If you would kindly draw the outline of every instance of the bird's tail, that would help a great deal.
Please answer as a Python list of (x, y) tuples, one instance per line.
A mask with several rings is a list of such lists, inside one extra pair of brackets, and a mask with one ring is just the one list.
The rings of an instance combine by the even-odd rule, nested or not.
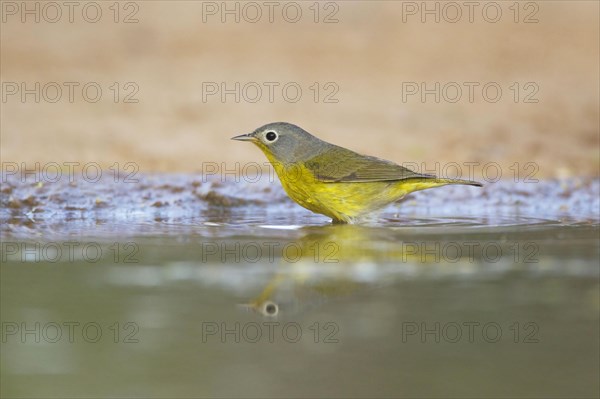
[(484, 186), (482, 185), (484, 184), (474, 181), (470, 180), (456, 179), (444, 179), (436, 178), (431, 180), (437, 185), (441, 185), (453, 184), (468, 185), (480, 187)]
[(397, 186), (398, 194), (400, 194), (399, 198), (403, 197), (403, 196), (412, 192), (448, 185), (455, 184), (468, 185), (482, 187), (481, 183), (475, 181), (458, 179), (452, 179), (429, 177), (427, 178), (416, 178), (401, 180)]

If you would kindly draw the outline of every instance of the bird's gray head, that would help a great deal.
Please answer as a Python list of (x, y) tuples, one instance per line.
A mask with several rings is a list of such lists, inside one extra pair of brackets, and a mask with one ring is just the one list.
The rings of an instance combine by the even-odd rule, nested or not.
[(288, 123), (282, 122), (268, 123), (251, 133), (234, 137), (233, 136), (232, 140), (251, 141), (259, 147), (267, 156), (272, 161), (274, 160), (283, 163), (292, 163), (308, 159), (320, 152), (328, 144), (315, 137), (298, 126)]

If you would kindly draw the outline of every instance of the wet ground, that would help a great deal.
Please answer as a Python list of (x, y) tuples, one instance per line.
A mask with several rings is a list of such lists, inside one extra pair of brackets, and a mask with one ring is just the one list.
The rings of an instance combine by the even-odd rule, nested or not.
[(416, 193), (361, 225), (330, 225), (328, 218), (310, 213), (288, 200), (277, 182), (233, 178), (221, 182), (194, 175), (147, 175), (128, 181), (107, 176), (96, 182), (79, 179), (50, 183), (3, 175), (0, 214), (2, 241), (1, 292), (2, 342), (2, 397), (313, 397), (595, 397), (599, 396), (600, 230), (600, 180), (584, 178), (523, 183), (504, 182), (488, 183), (483, 189), (456, 186)]

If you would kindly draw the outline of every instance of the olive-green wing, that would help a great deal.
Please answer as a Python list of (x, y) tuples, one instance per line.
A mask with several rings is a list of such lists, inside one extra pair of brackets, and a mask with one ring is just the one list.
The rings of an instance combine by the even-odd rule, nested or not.
[(435, 178), (435, 175), (424, 174), (420, 174), (392, 162), (369, 156), (365, 156), (343, 148), (341, 147), (333, 146), (323, 153), (305, 161), (305, 165), (314, 175), (317, 180), (324, 182), (358, 182), (391, 181), (408, 179), (413, 178)]

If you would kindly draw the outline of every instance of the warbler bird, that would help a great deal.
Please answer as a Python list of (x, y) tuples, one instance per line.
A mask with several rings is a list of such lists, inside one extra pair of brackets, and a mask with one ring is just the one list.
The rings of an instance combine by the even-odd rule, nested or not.
[(400, 199), (412, 192), (452, 184), (483, 186), (478, 182), (469, 180), (438, 178), (434, 175), (418, 173), (390, 161), (359, 154), (350, 150), (321, 140), (296, 125), (283, 122), (277, 122), (264, 125), (251, 133), (233, 137), (232, 140), (250, 141), (257, 145), (264, 153), (274, 168), (287, 195), (300, 205), (314, 212), (330, 217), (334, 223), (355, 223), (364, 216)]

